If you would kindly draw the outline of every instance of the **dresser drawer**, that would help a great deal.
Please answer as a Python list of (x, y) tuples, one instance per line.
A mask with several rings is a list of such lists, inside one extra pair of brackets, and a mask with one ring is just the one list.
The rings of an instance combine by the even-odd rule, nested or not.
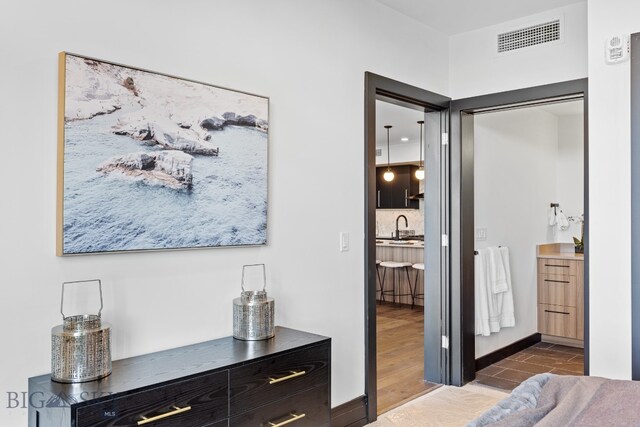
[(538, 290), (539, 288), (538, 302), (544, 304), (576, 307), (577, 303), (577, 281), (576, 276), (545, 274), (538, 275)]
[(329, 376), (329, 359), (330, 345), (326, 343), (277, 357), (273, 357), (257, 362), (238, 367), (230, 370), (230, 415), (232, 416), (251, 409), (299, 392), (328, 382)]
[(577, 339), (577, 311), (575, 307), (542, 304), (538, 304), (538, 322), (539, 332), (543, 334)]
[[(177, 382), (124, 396), (115, 398), (111, 400), (78, 408), (76, 412), (76, 427), (125, 427), (142, 425), (149, 427), (163, 427), (178, 426), (182, 427), (223, 426), (227, 423), (217, 424), (228, 416), (227, 402), (228, 396), (228, 370)], [(149, 422), (138, 424), (145, 421), (144, 416)]]
[(575, 276), (577, 269), (577, 261), (573, 260), (549, 259), (541, 258), (538, 262), (538, 274), (566, 275)]
[(322, 427), (330, 425), (330, 413), (328, 384), (323, 385), (279, 400), (234, 417), (230, 419), (229, 427), (257, 427), (262, 426), (271, 427), (287, 425), (293, 427)]

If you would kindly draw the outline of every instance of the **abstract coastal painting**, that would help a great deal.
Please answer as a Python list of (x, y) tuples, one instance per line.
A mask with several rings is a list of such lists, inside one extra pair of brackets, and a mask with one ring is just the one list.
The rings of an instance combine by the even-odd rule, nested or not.
[(269, 102), (268, 98), (62, 52), (60, 56), (57, 240), (57, 255), (255, 245), (266, 245), (267, 227), (267, 169)]

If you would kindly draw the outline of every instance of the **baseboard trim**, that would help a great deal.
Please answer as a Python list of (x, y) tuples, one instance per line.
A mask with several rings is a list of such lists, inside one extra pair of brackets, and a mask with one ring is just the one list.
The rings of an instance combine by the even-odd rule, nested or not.
[(475, 360), (475, 368), (476, 372), (512, 355), (517, 353), (541, 341), (541, 333), (536, 333), (531, 335), (495, 351), (479, 358)]
[(365, 395), (363, 395), (336, 407), (331, 409), (331, 427), (360, 427), (367, 424), (367, 399)]

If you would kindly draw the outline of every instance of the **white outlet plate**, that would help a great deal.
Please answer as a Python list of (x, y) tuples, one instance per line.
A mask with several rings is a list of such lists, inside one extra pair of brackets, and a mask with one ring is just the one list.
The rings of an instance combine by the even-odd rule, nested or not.
[(475, 240), (478, 241), (486, 241), (487, 239), (487, 228), (481, 227), (477, 228), (476, 227), (475, 236)]
[(349, 251), (349, 233), (345, 232), (340, 232), (339, 237), (340, 248), (339, 246), (340, 253), (341, 252)]

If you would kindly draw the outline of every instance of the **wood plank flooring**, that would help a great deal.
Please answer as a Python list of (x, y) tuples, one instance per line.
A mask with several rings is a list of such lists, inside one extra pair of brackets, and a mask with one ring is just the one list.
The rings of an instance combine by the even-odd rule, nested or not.
[(424, 354), (423, 307), (416, 307), (412, 310), (409, 306), (396, 307), (389, 303), (377, 304), (377, 393), (378, 415), (439, 387), (439, 385), (424, 381), (424, 365), (423, 360)]
[(524, 350), (485, 368), (477, 372), (475, 383), (489, 386), (508, 391), (512, 390), (523, 381), (536, 374), (549, 372), (561, 375), (584, 375), (584, 353), (583, 349), (548, 343), (540, 342)]

